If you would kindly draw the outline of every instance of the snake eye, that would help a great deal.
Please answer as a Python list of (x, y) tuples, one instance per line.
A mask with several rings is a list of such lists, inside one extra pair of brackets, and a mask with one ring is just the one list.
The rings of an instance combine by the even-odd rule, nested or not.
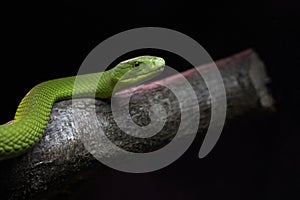
[(141, 63), (137, 61), (134, 63), (134, 67), (138, 67), (140, 64)]

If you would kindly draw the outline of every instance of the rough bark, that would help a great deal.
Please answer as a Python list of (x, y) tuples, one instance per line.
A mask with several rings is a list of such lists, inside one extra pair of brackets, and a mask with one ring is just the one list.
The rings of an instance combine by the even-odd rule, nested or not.
[[(88, 132), (100, 126), (105, 132), (109, 139), (122, 148), (132, 152), (150, 152), (160, 148), (167, 144), (172, 140), (180, 122), (180, 112), (179, 103), (171, 91), (162, 86), (151, 84), (136, 87), (130, 103), (130, 113), (133, 120), (139, 125), (146, 125), (151, 122), (148, 114), (150, 109), (149, 102), (158, 102), (166, 108), (167, 120), (161, 132), (150, 138), (140, 138), (130, 137), (121, 131), (113, 120), (109, 101), (86, 99), (66, 100), (54, 104), (49, 122), (43, 138), (27, 153), (19, 157), (4, 161), (0, 163), (1, 178), (1, 197), (13, 199), (37, 198), (59, 186), (68, 183), (70, 177), (86, 177), (93, 175), (96, 170), (98, 174), (105, 170), (104, 165), (97, 161), (85, 148), (80, 137), (81, 130)], [(265, 66), (253, 50), (247, 50), (216, 62), (224, 82), (227, 98), (227, 110), (226, 121), (252, 110), (260, 111), (273, 109), (273, 101), (265, 86), (269, 81), (265, 71)], [(211, 104), (208, 90), (202, 78), (194, 68), (182, 73), (190, 83), (197, 96), (199, 101), (194, 103), (200, 105), (201, 117), (198, 133), (202, 137), (197, 137), (200, 143), (203, 138), (211, 117)], [(104, 157), (119, 157), (118, 152), (113, 151), (113, 147), (109, 144), (104, 144), (105, 150), (99, 153)], [(180, 88), (181, 84), (175, 77), (165, 79)], [(198, 68), (204, 71), (210, 64)], [(121, 95), (128, 96), (128, 91), (124, 90)], [(191, 113), (196, 109), (192, 106), (188, 109)], [(80, 123), (76, 125), (74, 119), (79, 119)], [(95, 112), (97, 116), (96, 120), (92, 116)], [(182, 87), (181, 93), (187, 92)], [(189, 123), (196, 123), (191, 119)], [(189, 135), (189, 131), (184, 134)]]

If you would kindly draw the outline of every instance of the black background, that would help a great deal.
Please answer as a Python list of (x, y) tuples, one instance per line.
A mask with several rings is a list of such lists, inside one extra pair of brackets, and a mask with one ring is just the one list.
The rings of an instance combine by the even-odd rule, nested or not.
[[(217, 199), (221, 198), (242, 199), (296, 199), (300, 189), (300, 151), (298, 147), (300, 142), (298, 122), (299, 118), (299, 60), (300, 56), (299, 41), (299, 2), (290, 0), (286, 1), (274, 0), (256, 2), (252, 1), (208, 1), (171, 1), (163, 0), (111, 1), (96, 2), (62, 1), (58, 3), (11, 3), (2, 7), (1, 32), (1, 91), (0, 122), (4, 123), (12, 119), (18, 104), (27, 91), (37, 84), (45, 80), (66, 76), (75, 75), (81, 63), (90, 51), (102, 41), (111, 36), (127, 29), (146, 26), (156, 26), (170, 28), (186, 34), (199, 42), (215, 60), (228, 56), (248, 48), (254, 48), (267, 66), (268, 74), (272, 80), (270, 88), (276, 102), (277, 115), (263, 120), (255, 118), (248, 122), (235, 120), (230, 127), (226, 127), (217, 146), (209, 156), (201, 160), (196, 157), (200, 144), (194, 144), (194, 150), (168, 167), (157, 172), (139, 175), (111, 171), (106, 177), (92, 179), (88, 187), (80, 186), (75, 196), (71, 193), (66, 197), (81, 199), (87, 197), (113, 199), (121, 198), (142, 199)], [(186, 70), (178, 63), (178, 71)]]

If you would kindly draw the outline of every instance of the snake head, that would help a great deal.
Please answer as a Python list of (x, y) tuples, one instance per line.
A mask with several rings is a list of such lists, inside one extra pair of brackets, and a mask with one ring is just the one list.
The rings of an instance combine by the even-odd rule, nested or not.
[(113, 83), (119, 88), (125, 88), (129, 86), (135, 85), (144, 81), (148, 80), (157, 75), (164, 70), (165, 62), (166, 61), (162, 58), (154, 56), (138, 56), (140, 57), (133, 58), (122, 62), (117, 65), (116, 67), (112, 69), (113, 71), (112, 75)]

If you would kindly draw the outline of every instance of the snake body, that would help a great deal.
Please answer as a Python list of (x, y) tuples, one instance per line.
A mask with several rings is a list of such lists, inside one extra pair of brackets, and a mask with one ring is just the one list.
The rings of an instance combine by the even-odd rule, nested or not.
[[(144, 80), (150, 78), (155, 75), (160, 71), (162, 71), (165, 64), (165, 61), (161, 58), (153, 56), (140, 56), (120, 63), (110, 70), (103, 72), (82, 75), (63, 78), (42, 82), (31, 89), (22, 100), (17, 109), (14, 119), (11, 123), (0, 125), (0, 160), (1, 160), (19, 155), (25, 152), (35, 144), (42, 136), (46, 128), (53, 104), (58, 101), (72, 98), (87, 97), (108, 98), (112, 95), (115, 85), (121, 83), (127, 86)], [(76, 87), (73, 86), (76, 79)]]

